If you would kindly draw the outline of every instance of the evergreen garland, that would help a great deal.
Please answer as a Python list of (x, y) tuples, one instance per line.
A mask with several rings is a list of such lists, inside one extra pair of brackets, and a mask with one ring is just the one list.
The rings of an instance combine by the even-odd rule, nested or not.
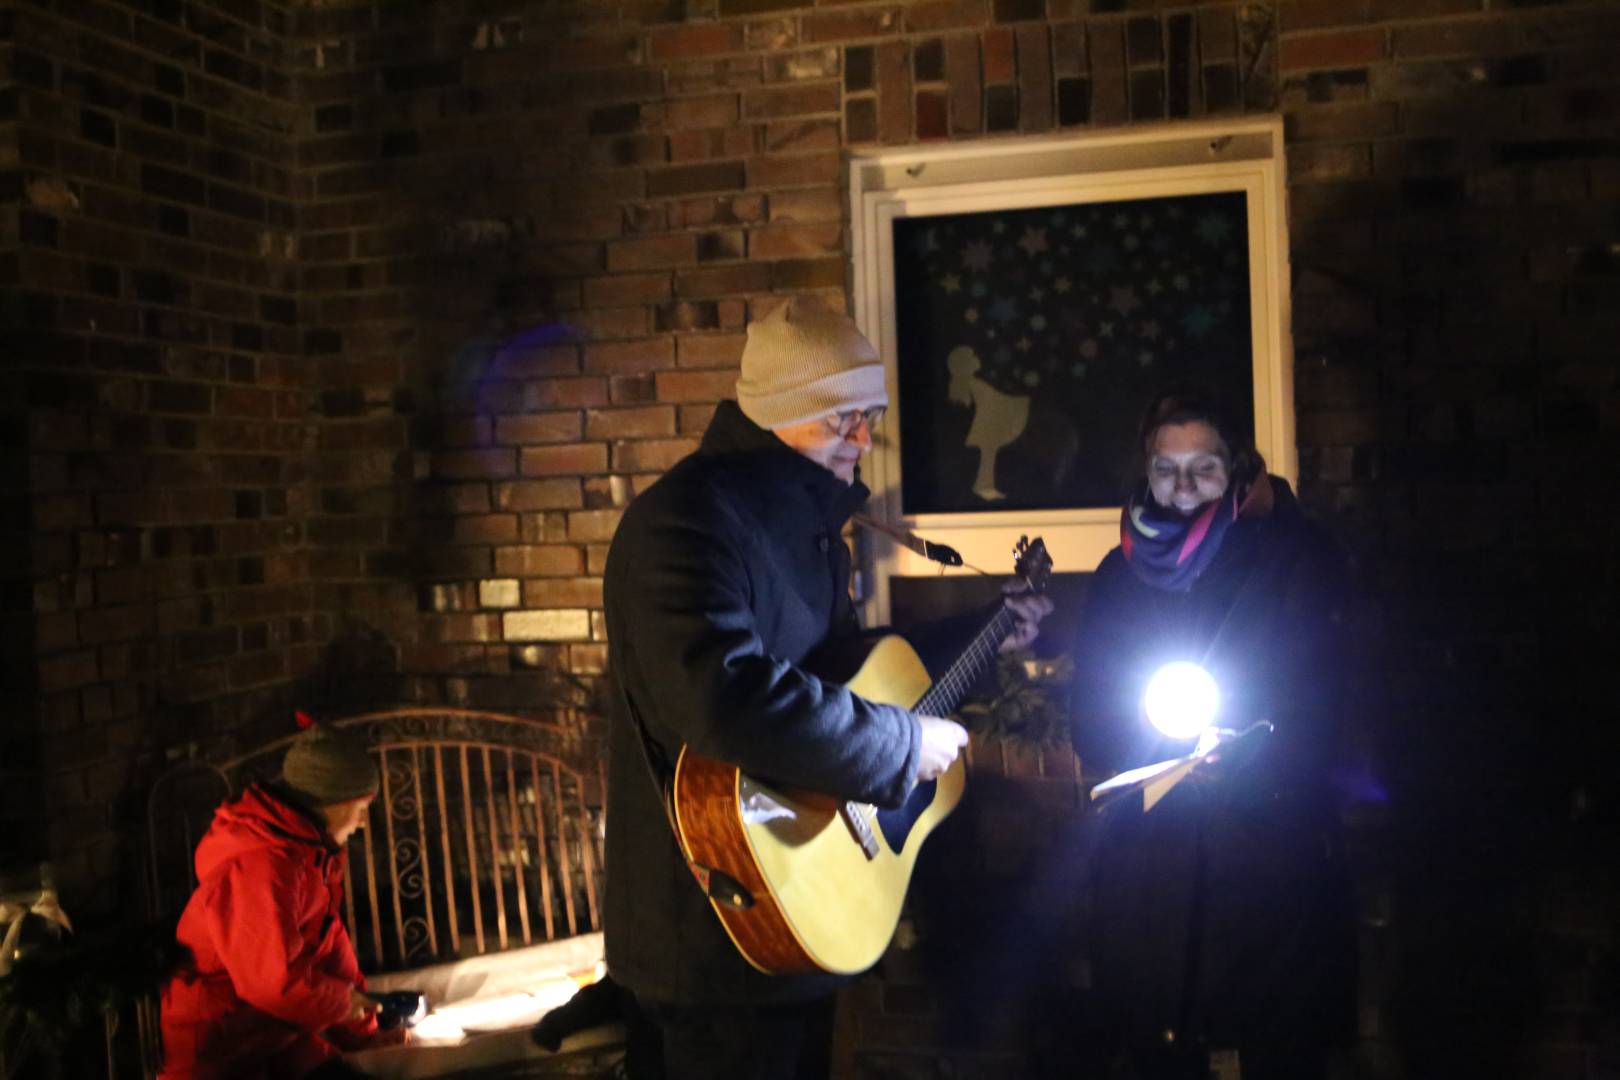
[(1068, 708), (1068, 686), (1073, 664), (1065, 657), (1049, 662), (1039, 677), (1030, 674), (1034, 654), (1026, 649), (998, 655), (995, 674), (995, 690), (968, 697), (958, 710), (961, 721), (973, 733), (990, 741), (1001, 740), (1023, 744), (1036, 749), (1050, 749), (1067, 743), (1069, 739)]

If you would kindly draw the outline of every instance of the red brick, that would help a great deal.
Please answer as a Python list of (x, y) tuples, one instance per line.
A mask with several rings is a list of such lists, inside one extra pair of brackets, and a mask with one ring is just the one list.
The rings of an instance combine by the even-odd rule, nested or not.
[(646, 181), (647, 198), (657, 198), (695, 194), (699, 192), (736, 190), (744, 187), (744, 170), (741, 161), (715, 161), (696, 164), (674, 166), (649, 171)]
[(432, 455), (432, 472), (435, 477), (453, 479), (468, 479), (511, 476), (516, 472), (516, 457), (511, 449), (486, 449), (462, 451), (441, 451)]
[(1361, 103), (1343, 106), (1308, 108), (1289, 113), (1285, 118), (1286, 135), (1289, 142), (1366, 139), (1393, 133), (1397, 126), (1397, 109), (1393, 103)]
[(527, 580), (522, 583), (523, 606), (531, 609), (600, 607), (602, 603), (602, 580), (598, 577), (588, 578), (552, 578)]
[(610, 401), (615, 404), (637, 404), (657, 401), (655, 375), (649, 372), (629, 375), (618, 375), (610, 377)]
[(1362, 66), (1382, 60), (1386, 55), (1385, 32), (1381, 29), (1367, 29), (1282, 37), (1280, 48), (1280, 68), (1285, 71), (1309, 68), (1338, 68)]
[(757, 263), (741, 263), (710, 269), (680, 272), (676, 277), (675, 294), (683, 298), (712, 298), (741, 293), (764, 291), (770, 288), (770, 273), (767, 267)]
[(603, 404), (607, 399), (607, 387), (604, 379), (591, 377), (547, 379), (523, 383), (522, 404), (523, 409), (534, 409)]
[(1519, 47), (1517, 26), (1505, 20), (1449, 20), (1398, 28), (1393, 33), (1394, 55), (1401, 58), (1444, 56), (1458, 56), (1472, 58), (1509, 52)]
[(285, 655), (279, 652), (265, 652), (237, 658), (228, 664), (229, 682), (233, 688), (245, 687), (283, 681), (287, 675)]
[(688, 60), (739, 51), (742, 46), (741, 28), (736, 24), (711, 23), (707, 24), (693, 24), (672, 28), (655, 30), (648, 36), (650, 57), (655, 60)]
[(642, 198), (644, 193), (644, 174), (635, 168), (600, 172), (571, 174), (555, 181), (557, 202), (566, 206), (609, 202), (620, 202)]
[(1368, 176), (1371, 170), (1371, 150), (1366, 144), (1345, 144), (1341, 145), (1315, 145), (1290, 147), (1288, 153), (1288, 175), (1290, 183), (1305, 181), (1347, 180)]
[(946, 73), (950, 97), (951, 130), (953, 134), (977, 133), (982, 127), (982, 96), (980, 78), (979, 42), (977, 38), (957, 36), (945, 40)]
[(587, 279), (584, 283), (583, 296), (585, 304), (595, 306), (612, 306), (624, 304), (651, 303), (667, 299), (671, 294), (669, 274), (665, 273), (622, 275)]
[(983, 68), (983, 82), (988, 85), (1012, 82), (1016, 72), (1015, 53), (1015, 37), (1012, 30), (1003, 28), (986, 31), (982, 36)]
[(701, 405), (681, 405), (679, 411), (678, 430), (683, 434), (701, 434), (708, 428), (717, 406), (712, 404)]
[(606, 541), (611, 539), (623, 514), (623, 509), (615, 508), (582, 511), (571, 513), (567, 516), (567, 527), (566, 534), (569, 540), (575, 542)]
[(1379, 412), (1367, 410), (1304, 414), (1298, 418), (1300, 445), (1343, 445), (1375, 442), (1380, 439), (1382, 428)]
[(587, 347), (585, 365), (587, 371), (598, 373), (618, 373), (652, 371), (673, 366), (673, 341), (667, 337), (655, 337), (635, 341), (599, 344)]
[(579, 443), (553, 446), (523, 448), (520, 452), (520, 471), (523, 476), (563, 476), (602, 472), (607, 470), (607, 445), (600, 443)]
[(493, 363), (494, 370), (503, 378), (519, 378), (574, 374), (578, 374), (580, 349), (576, 344), (548, 346), (504, 346), (496, 351)]
[(500, 616), (494, 613), (468, 612), (462, 613), (428, 614), (421, 616), (419, 622), (423, 641), (430, 643), (465, 642), (490, 642), (499, 640)]
[(569, 313), (568, 318), (570, 325), (579, 337), (592, 341), (638, 337), (645, 335), (652, 331), (650, 309), (646, 307), (628, 308), (595, 308)]
[(580, 436), (581, 418), (577, 411), (565, 412), (549, 412), (497, 417), (495, 427), (495, 442), (500, 445), (525, 445), (537, 443), (576, 441)]
[(875, 65), (878, 92), (877, 99), (878, 133), (879, 141), (891, 143), (908, 141), (912, 132), (912, 90), (910, 49), (906, 43), (889, 43), (877, 47)]
[(1084, 27), (1078, 23), (1066, 23), (1052, 26), (1053, 73), (1058, 78), (1079, 77), (1087, 71), (1088, 64), (1086, 50)]
[(840, 87), (835, 81), (822, 83), (766, 88), (751, 91), (744, 97), (744, 116), (750, 119), (768, 119), (819, 113), (837, 113), (840, 106)]
[(875, 37), (897, 33), (901, 24), (899, 8), (889, 8), (821, 13), (803, 16), (801, 20), (802, 40), (807, 43), (831, 42)]
[(615, 470), (630, 472), (664, 470), (697, 448), (697, 440), (688, 438), (646, 440), (614, 443), (613, 448), (613, 466)]
[(515, 514), (490, 514), (486, 515), (465, 515), (454, 518), (451, 542), (457, 544), (499, 544), (512, 543), (518, 539), (517, 518)]
[(771, 288), (775, 291), (795, 292), (820, 288), (843, 288), (846, 278), (846, 260), (841, 256), (830, 258), (793, 260), (771, 263)]
[(682, 202), (679, 206), (680, 224), (686, 228), (717, 225), (753, 224), (765, 220), (765, 196), (758, 194), (747, 195), (725, 195)]
[(605, 440), (632, 437), (670, 436), (675, 434), (675, 410), (669, 406), (650, 406), (640, 408), (592, 410), (586, 416), (586, 432), (588, 438)]
[(793, 82), (824, 79), (839, 76), (841, 72), (841, 51), (835, 46), (791, 52), (781, 51), (785, 46), (767, 46), (764, 66), (765, 80), (770, 83)]
[(150, 605), (138, 604), (129, 606), (103, 607), (80, 613), (78, 624), (78, 637), (83, 644), (92, 645), (115, 641), (126, 641), (150, 636), (154, 628), (154, 610)]
[(612, 242), (607, 247), (607, 267), (614, 271), (648, 269), (689, 264), (696, 262), (695, 240), (691, 235), (678, 234)]
[(518, 481), (494, 484), (494, 505), (500, 509), (518, 512), (551, 509), (570, 509), (579, 507), (583, 502), (580, 481), (574, 478), (561, 478), (549, 480)]
[(676, 132), (670, 136), (670, 162), (675, 163), (710, 160), (718, 158), (740, 158), (752, 153), (757, 147), (756, 129), (751, 126), (735, 126), (722, 128)]
[(590, 37), (562, 38), (553, 53), (553, 65), (560, 71), (614, 67), (626, 63), (633, 63), (640, 59), (640, 42), (635, 36), (617, 35), (608, 37)]
[(686, 334), (677, 336), (677, 365), (682, 368), (710, 368), (719, 366), (735, 368), (740, 361), (741, 353), (746, 341), (746, 334), (737, 333)]
[(740, 104), (738, 95), (734, 93), (724, 93), (677, 99), (667, 102), (664, 106), (663, 124), (670, 130), (717, 128), (734, 124), (739, 120)]
[(843, 232), (840, 225), (779, 226), (753, 230), (750, 235), (750, 255), (756, 259), (789, 258), (797, 256), (831, 254), (843, 251)]
[(1040, 26), (1020, 27), (1016, 33), (1017, 43), (1019, 94), (1019, 127), (1022, 132), (1037, 132), (1046, 130), (1053, 126), (1053, 89), (1050, 44), (1046, 28)]
[(989, 24), (990, 13), (988, 0), (925, 0), (909, 7), (905, 13), (906, 29), (913, 33), (926, 33), (944, 30), (985, 26)]
[(836, 182), (842, 177), (842, 159), (840, 153), (788, 155), (751, 158), (747, 163), (748, 184), (751, 188), (800, 187), (823, 185)]
[(664, 402), (711, 402), (733, 397), (738, 373), (734, 368), (710, 371), (687, 371), (661, 372), (656, 375), (657, 400)]
[(837, 119), (781, 120), (768, 124), (764, 130), (763, 148), (769, 152), (787, 152), (828, 149), (840, 147), (840, 129)]
[(582, 550), (574, 545), (553, 545), (531, 545), (509, 546), (496, 548), (494, 554), (495, 574), (507, 576), (569, 576), (579, 574), (583, 568)]
[(773, 223), (801, 223), (835, 221), (843, 220), (844, 213), (843, 201), (838, 190), (829, 188), (821, 190), (806, 190), (783, 192), (771, 195), (769, 201), (769, 220)]
[(670, 64), (667, 74), (667, 92), (674, 94), (693, 92), (706, 92), (759, 85), (761, 81), (761, 60), (756, 56), (743, 55), (712, 60), (692, 61)]
[(1297, 31), (1363, 24), (1373, 20), (1370, 12), (1372, 0), (1293, 0), (1280, 5), (1279, 16), (1281, 32), (1285, 34)]

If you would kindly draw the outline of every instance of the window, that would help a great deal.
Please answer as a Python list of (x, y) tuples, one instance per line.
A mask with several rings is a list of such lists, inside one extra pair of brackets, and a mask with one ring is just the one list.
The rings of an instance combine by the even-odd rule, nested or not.
[[(1010, 550), (1020, 534), (1043, 535), (1060, 572), (1090, 571), (1118, 540), (1119, 502), (1135, 474), (1134, 435), (1141, 412), (1152, 393), (1174, 384), (1196, 382), (1252, 416), (1256, 443), (1275, 474), (1295, 479), (1281, 124), (1272, 118), (1073, 137), (886, 151), (851, 159), (856, 319), (884, 356), (892, 402), (866, 472), (875, 516), (956, 548), (969, 564), (997, 574), (1010, 570)], [(888, 618), (890, 575), (936, 575), (939, 566), (875, 535), (864, 561), (872, 573), (868, 616)]]

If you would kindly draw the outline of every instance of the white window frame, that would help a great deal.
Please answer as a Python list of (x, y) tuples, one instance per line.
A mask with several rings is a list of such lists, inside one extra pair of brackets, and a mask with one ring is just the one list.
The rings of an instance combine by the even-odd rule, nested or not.
[(1297, 478), (1292, 373), (1284, 144), (1280, 117), (1153, 126), (1067, 137), (986, 141), (926, 149), (910, 147), (851, 156), (849, 172), (855, 318), (883, 356), (891, 405), (862, 476), (874, 491), (868, 511), (879, 519), (956, 548), (969, 566), (948, 571), (869, 529), (863, 534), (862, 572), (869, 585), (864, 603), (869, 626), (889, 621), (890, 576), (1011, 571), (1011, 549), (1020, 535), (1042, 535), (1059, 572), (1091, 571), (1118, 541), (1119, 509), (986, 511), (901, 515), (900, 411), (893, 264), (893, 221), (898, 218), (1238, 191), (1247, 198), (1255, 441), (1271, 472), (1292, 482)]

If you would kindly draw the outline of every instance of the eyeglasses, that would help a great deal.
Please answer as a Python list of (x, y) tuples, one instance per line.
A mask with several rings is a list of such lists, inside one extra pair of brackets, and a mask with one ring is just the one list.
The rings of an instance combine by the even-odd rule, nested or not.
[(886, 412), (886, 406), (874, 406), (863, 410), (851, 410), (830, 415), (825, 420), (826, 425), (841, 438), (847, 438), (854, 434), (863, 420), (869, 432), (873, 431)]

